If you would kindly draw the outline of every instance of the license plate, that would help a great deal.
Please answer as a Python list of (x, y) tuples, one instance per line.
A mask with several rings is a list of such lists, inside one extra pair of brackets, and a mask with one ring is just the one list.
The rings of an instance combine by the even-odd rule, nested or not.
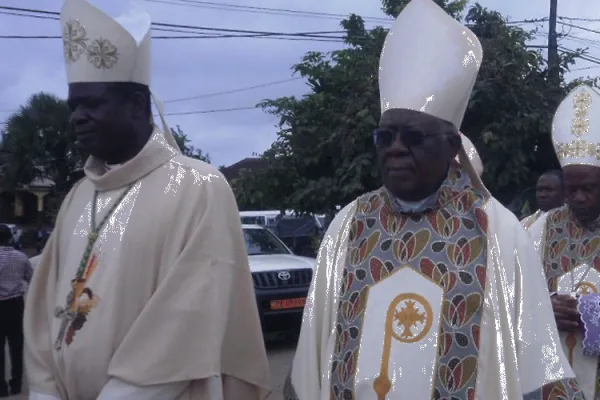
[(306, 298), (293, 298), (295, 299), (273, 300), (269, 303), (272, 310), (292, 309), (295, 308), (303, 308), (306, 302)]

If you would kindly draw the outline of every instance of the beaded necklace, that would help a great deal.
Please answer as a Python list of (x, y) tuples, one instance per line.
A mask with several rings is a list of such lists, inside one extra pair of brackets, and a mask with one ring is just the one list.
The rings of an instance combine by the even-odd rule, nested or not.
[(87, 266), (91, 256), (93, 248), (100, 234), (106, 223), (134, 186), (132, 183), (122, 193), (107, 212), (98, 225), (96, 225), (96, 217), (98, 197), (98, 191), (94, 191), (93, 199), (91, 207), (90, 224), (90, 231), (87, 236), (88, 242), (77, 271), (75, 277), (72, 281), (72, 288), (68, 296), (64, 307), (58, 307), (55, 311), (55, 317), (63, 319), (54, 346), (56, 350), (60, 350), (68, 327), (75, 318), (77, 314), (76, 302), (84, 288), (85, 282), (84, 278)]

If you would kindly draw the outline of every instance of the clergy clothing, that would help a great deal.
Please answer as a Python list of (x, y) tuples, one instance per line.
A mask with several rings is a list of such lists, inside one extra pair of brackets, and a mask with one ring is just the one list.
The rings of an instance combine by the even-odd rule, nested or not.
[(140, 153), (130, 161), (108, 170), (103, 162), (90, 157), (85, 167), (86, 177), (75, 185), (62, 204), (53, 233), (41, 257), (27, 297), (25, 321), (27, 372), (32, 391), (49, 399), (72, 400), (120, 399), (257, 400), (264, 398), (268, 384), (268, 367), (238, 210), (232, 191), (222, 175), (207, 163), (185, 157), (166, 144), (164, 136), (157, 130)]
[(596, 357), (600, 356), (600, 293), (589, 293), (588, 295), (580, 297), (578, 304), (578, 309), (584, 326), (583, 333), (583, 337), (581, 343), (582, 349), (582, 353), (587, 356)]
[(312, 283), (293, 367), (285, 389), (286, 400), (496, 399), (583, 399), (560, 346), (547, 290), (539, 267), (539, 258), (515, 216), (485, 191), (474, 186), (468, 172), (454, 163), (432, 206), (427, 201), (420, 210), (406, 211), (385, 188), (363, 195), (342, 210), (329, 227), (320, 249), (316, 274)]
[[(553, 293), (570, 294), (575, 292), (582, 296), (579, 306), (581, 308), (586, 295), (598, 293), (600, 286), (600, 230), (597, 226), (585, 227), (578, 222), (566, 204), (565, 206), (552, 210), (538, 220), (529, 230), (543, 261), (543, 270), (545, 274), (549, 290)], [(584, 331), (577, 332), (560, 332), (561, 342), (565, 353), (587, 398), (594, 399), (600, 397), (599, 351), (585, 351), (586, 345)], [(599, 310), (590, 306), (591, 302), (584, 302), (586, 312), (581, 313), (581, 318), (591, 334), (597, 335), (598, 331), (591, 328), (599, 322), (600, 314)], [(598, 338), (593, 338), (587, 341), (597, 342)]]
[[(600, 286), (600, 224), (598, 220), (584, 226), (577, 219), (568, 205), (548, 211), (529, 228), (530, 234), (539, 253), (548, 287), (551, 293), (570, 295), (579, 299), (578, 304), (581, 319), (585, 329), (571, 332), (560, 332), (561, 343), (568, 360), (587, 399), (600, 399), (599, 352), (592, 349), (588, 344), (594, 342), (595, 329), (600, 313), (594, 308), (592, 300), (587, 301), (586, 296), (597, 293)], [(552, 126), (552, 141), (556, 155), (563, 169), (573, 166), (600, 167), (600, 158), (597, 150), (600, 143), (600, 93), (597, 89), (580, 83), (560, 103), (554, 115)]]
[(520, 221), (523, 227), (528, 230), (539, 218), (545, 214), (546, 213), (540, 210), (537, 210), (536, 212), (529, 216), (524, 218)]

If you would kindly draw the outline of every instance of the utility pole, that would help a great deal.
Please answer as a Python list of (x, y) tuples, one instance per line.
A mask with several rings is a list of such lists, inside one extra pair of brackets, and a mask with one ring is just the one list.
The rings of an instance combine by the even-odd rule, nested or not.
[(549, 77), (553, 83), (558, 85), (560, 82), (560, 76), (559, 61), (558, 46), (557, 23), (557, 12), (558, 0), (550, 0), (549, 30), (548, 39), (548, 59)]

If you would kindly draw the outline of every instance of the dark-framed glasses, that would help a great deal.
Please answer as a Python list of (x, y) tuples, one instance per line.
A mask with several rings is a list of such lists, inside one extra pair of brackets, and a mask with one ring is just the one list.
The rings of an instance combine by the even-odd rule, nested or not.
[(386, 128), (376, 128), (373, 134), (374, 144), (379, 147), (390, 147), (397, 139), (399, 137), (403, 144), (409, 148), (413, 147), (422, 146), (427, 138), (447, 135), (445, 133), (431, 134), (424, 134), (423, 132), (415, 130), (403, 130), (397, 131)]

